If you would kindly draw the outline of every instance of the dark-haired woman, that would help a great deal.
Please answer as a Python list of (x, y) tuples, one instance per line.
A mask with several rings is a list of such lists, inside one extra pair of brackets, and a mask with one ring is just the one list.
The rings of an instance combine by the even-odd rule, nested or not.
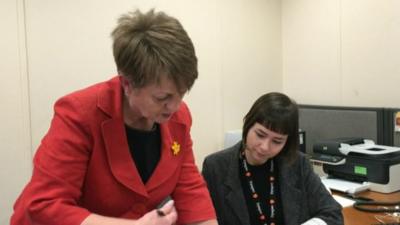
[(298, 107), (296, 103), (284, 94), (278, 93), (270, 93), (262, 96), (255, 102), (245, 117), (242, 132), (242, 140), (232, 147), (207, 156), (203, 164), (203, 175), (206, 179), (216, 212), (219, 225), (276, 225), (280, 224), (291, 225), (337, 225), (344, 224), (340, 205), (335, 201), (322, 183), (320, 179), (313, 171), (311, 166), (303, 154), (299, 151), (298, 124)]

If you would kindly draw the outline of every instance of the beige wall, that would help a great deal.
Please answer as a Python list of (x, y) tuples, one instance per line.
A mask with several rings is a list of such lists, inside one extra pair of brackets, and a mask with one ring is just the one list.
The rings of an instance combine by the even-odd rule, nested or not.
[(24, 28), (23, 22), (24, 18), (22, 13), (23, 9), (22, 1), (18, 0), (2, 0), (0, 3), (0, 28), (1, 32), (0, 39), (0, 74), (1, 78), (0, 87), (0, 154), (0, 194), (1, 198), (0, 203), (0, 224), (8, 224), (8, 216), (12, 210), (12, 204), (31, 174), (31, 152), (30, 139), (29, 116), (28, 84), (27, 79)]
[(228, 129), (240, 127), (243, 115), (255, 98), (267, 91), (281, 90), (281, 66), (280, 5), (278, 0), (235, 1), (222, 0), (218, 1), (138, 1), (136, 6), (129, 1), (119, 1), (117, 5), (106, 1), (51, 1), (31, 0), (26, 3), (26, 22), (27, 32), (32, 125), (32, 136), (34, 149), (37, 147), (43, 135), (47, 130), (52, 113), (52, 106), (55, 100), (66, 93), (93, 83), (107, 79), (115, 72), (109, 35), (119, 15), (136, 7), (145, 10), (155, 7), (179, 18), (193, 40), (199, 60), (199, 78), (186, 99), (192, 111), (194, 121), (193, 136), (197, 162), (200, 166), (204, 156), (222, 147), (223, 133)]
[(349, 1), (343, 0), (338, 1), (324, 0), (282, 0), (282, 18), (283, 90), (295, 98), (301, 103), (316, 104), (326, 104), (355, 106), (400, 107), (399, 95), (400, 73), (400, 17), (399, 11), (400, 1), (394, 0), (353, 0)]
[(56, 99), (72, 91), (109, 78), (115, 73), (115, 67), (113, 62), (109, 35), (119, 15), (137, 7), (143, 10), (155, 7), (179, 18), (193, 40), (199, 59), (199, 78), (186, 99), (192, 111), (194, 122), (192, 133), (198, 166), (201, 167), (204, 156), (221, 148), (223, 143), (223, 134), (226, 130), (240, 128), (242, 117), (256, 97), (267, 91), (282, 90), (281, 63), (280, 0), (254, 0), (250, 2), (245, 0), (193, 1), (176, 0), (164, 1), (135, 0), (136, 6), (129, 0), (111, 1), (74, 0), (70, 1), (56, 0), (51, 1), (35, 0), (1, 0), (0, 5), (1, 24), (0, 53), (0, 67), (3, 80), (1, 84), (1, 118), (2, 125), (0, 131), (1, 144), (0, 159), (3, 170), (0, 171), (1, 180), (0, 191), (2, 198), (0, 205), (0, 224), (7, 224), (11, 212), (13, 203), (30, 176), (32, 156), (48, 128), (53, 112), (52, 107)]

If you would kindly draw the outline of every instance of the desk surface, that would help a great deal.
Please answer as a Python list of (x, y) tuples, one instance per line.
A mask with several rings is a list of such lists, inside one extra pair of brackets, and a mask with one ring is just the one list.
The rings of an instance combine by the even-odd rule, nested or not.
[[(384, 213), (371, 213), (357, 210), (351, 206), (343, 208), (344, 224), (347, 225), (372, 225), (381, 224), (376, 220), (375, 215), (384, 215)], [(366, 192), (361, 193), (357, 196), (360, 196), (370, 198), (374, 200), (381, 201), (390, 201), (388, 202), (400, 201), (400, 192), (397, 192), (388, 194), (384, 194), (370, 191), (366, 191)]]

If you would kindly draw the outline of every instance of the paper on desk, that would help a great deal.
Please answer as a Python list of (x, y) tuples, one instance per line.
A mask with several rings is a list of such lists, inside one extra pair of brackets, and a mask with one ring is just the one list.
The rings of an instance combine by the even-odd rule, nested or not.
[(330, 178), (321, 178), (321, 182), (322, 181), (324, 185), (333, 190), (344, 192), (344, 193), (355, 194), (359, 192), (367, 190), (369, 187), (369, 183), (367, 182), (360, 183), (348, 181), (340, 179)]
[(336, 195), (333, 195), (333, 197), (343, 208), (346, 207), (351, 206), (353, 205), (355, 201), (347, 198)]

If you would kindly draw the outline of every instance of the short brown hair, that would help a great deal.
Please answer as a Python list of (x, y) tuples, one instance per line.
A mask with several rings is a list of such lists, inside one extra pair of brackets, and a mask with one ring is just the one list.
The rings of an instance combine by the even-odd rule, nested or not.
[(244, 123), (242, 133), (242, 140), (245, 147), (247, 134), (252, 126), (256, 123), (263, 125), (266, 128), (278, 133), (288, 135), (288, 138), (283, 149), (279, 154), (288, 159), (288, 162), (293, 162), (296, 156), (296, 152), (299, 148), (299, 136), (298, 132), (299, 126), (298, 111), (298, 107), (295, 101), (291, 99), (287, 96), (281, 93), (275, 92), (270, 92), (272, 93), (265, 94), (258, 98), (244, 118)]
[(161, 76), (166, 76), (174, 82), (179, 91), (186, 91), (191, 88), (198, 76), (197, 65), (197, 59), (192, 41), (178, 20), (162, 12), (155, 12), (153, 9), (144, 14), (138, 10), (123, 15), (119, 18), (117, 26), (111, 34), (113, 41), (113, 49), (114, 59), (119, 73), (127, 78), (133, 86), (139, 88), (155, 82), (159, 82)]

